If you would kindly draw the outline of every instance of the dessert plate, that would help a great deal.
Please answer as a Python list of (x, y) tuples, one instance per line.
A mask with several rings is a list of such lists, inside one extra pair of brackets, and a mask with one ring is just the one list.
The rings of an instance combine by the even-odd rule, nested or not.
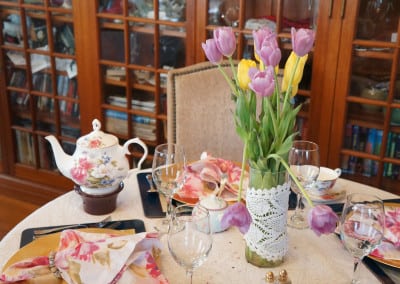
[[(379, 257), (374, 253), (367, 256), (377, 262), (396, 268), (400, 268), (400, 249), (396, 249), (390, 242), (384, 241), (383, 240), (382, 245), (382, 246), (377, 248), (375, 252), (377, 252), (377, 254), (382, 254), (384, 257)], [(400, 210), (400, 203), (385, 203), (385, 208), (386, 216), (389, 212), (393, 212), (396, 210)], [(390, 256), (393, 258), (385, 258), (385, 255), (386, 256)], [(386, 237), (386, 232), (385, 235)]]

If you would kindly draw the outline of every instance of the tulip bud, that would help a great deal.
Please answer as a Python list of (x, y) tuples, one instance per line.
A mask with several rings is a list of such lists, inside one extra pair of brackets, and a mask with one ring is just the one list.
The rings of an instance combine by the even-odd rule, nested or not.
[(319, 236), (322, 234), (328, 234), (334, 232), (336, 228), (338, 217), (332, 210), (329, 206), (325, 205), (319, 205), (312, 208), (311, 209), (308, 214), (308, 222), (311, 229)]
[(241, 89), (246, 90), (249, 88), (248, 86), (250, 82), (249, 71), (249, 70), (251, 67), (255, 67), (257, 66), (255, 61), (247, 59), (243, 59), (239, 62), (238, 66), (238, 70), (237, 74), (239, 85)]
[(292, 27), (291, 31), (292, 43), (293, 51), (300, 57), (304, 56), (310, 52), (313, 46), (315, 37), (315, 33), (313, 30), (307, 29), (300, 29), (296, 31), (296, 29)]
[[(298, 90), (298, 86), (302, 78), (303, 74), (304, 67), (308, 57), (308, 55), (301, 57), (297, 66), (296, 70), (293, 69), (296, 67), (296, 61), (298, 60), (298, 56), (292, 51), (289, 57), (286, 62), (283, 76), (282, 85), (282, 91), (285, 92), (287, 91), (289, 83), (291, 76), (293, 76), (292, 82), (291, 86), (292, 86), (291, 96), (295, 96), (296, 95)], [(295, 72), (294, 74), (292, 73)]]
[(218, 49), (223, 55), (227, 57), (231, 57), (233, 54), (236, 48), (236, 38), (234, 33), (231, 27), (222, 27), (215, 29), (213, 34), (214, 36), (214, 40), (216, 41), (216, 45)]
[(272, 66), (268, 66), (267, 70), (263, 71), (259, 71), (255, 73), (255, 74), (251, 76), (251, 69), (249, 72), (251, 78), (251, 82), (249, 85), (250, 89), (252, 90), (258, 95), (262, 97), (268, 97), (272, 95), (274, 91), (275, 84), (274, 75), (274, 71)]
[(223, 54), (219, 51), (217, 47), (216, 42), (214, 39), (207, 39), (205, 43), (202, 43), (202, 47), (205, 53), (208, 60), (214, 64), (218, 64), (222, 61), (223, 57)]

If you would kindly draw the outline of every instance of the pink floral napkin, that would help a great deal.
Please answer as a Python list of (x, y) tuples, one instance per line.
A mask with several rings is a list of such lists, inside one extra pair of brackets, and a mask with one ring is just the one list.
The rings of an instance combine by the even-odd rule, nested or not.
[(370, 255), (380, 258), (390, 260), (400, 260), (400, 207), (385, 206), (385, 229), (384, 240), (379, 247), (374, 250)]
[[(192, 163), (188, 166), (186, 174), (186, 180), (184, 186), (177, 194), (180, 198), (201, 198), (213, 192), (219, 195), (228, 201), (236, 201), (239, 187), (241, 170), (240, 166), (229, 160), (214, 157), (204, 152), (202, 155), (200, 160)], [(248, 173), (246, 172), (243, 184), (243, 188), (247, 188), (248, 178)], [(245, 192), (243, 192), (243, 197), (245, 197)]]
[(66, 230), (61, 233), (60, 239), (57, 251), (47, 256), (39, 256), (21, 261), (15, 263), (6, 269), (0, 277), (0, 283), (10, 283), (25, 280), (32, 280), (32, 283), (40, 283), (39, 279), (47, 279), (41, 283), (48, 283), (49, 276), (54, 278), (61, 277), (69, 284), (88, 283), (106, 284), (111, 283), (133, 283), (140, 284), (169, 283), (161, 273), (157, 266), (155, 259), (160, 252), (161, 246), (156, 234), (144, 233), (125, 235), (120, 235), (97, 233), (91, 233), (74, 230)]

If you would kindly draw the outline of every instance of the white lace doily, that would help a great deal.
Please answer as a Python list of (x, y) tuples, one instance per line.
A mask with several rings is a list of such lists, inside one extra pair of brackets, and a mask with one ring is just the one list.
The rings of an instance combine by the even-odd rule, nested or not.
[(246, 243), (250, 250), (255, 252), (260, 256), (271, 261), (276, 261), (282, 259), (288, 251), (287, 220), (288, 201), (290, 190), (290, 183), (288, 182), (273, 189), (262, 189), (248, 188), (246, 195), (246, 205), (252, 218), (252, 222), (248, 231), (244, 236)]

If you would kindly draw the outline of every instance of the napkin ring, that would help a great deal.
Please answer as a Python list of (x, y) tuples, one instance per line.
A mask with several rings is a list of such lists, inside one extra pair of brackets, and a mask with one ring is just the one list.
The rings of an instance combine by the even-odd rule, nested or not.
[(53, 274), (55, 277), (60, 279), (62, 278), (60, 270), (55, 266), (55, 252), (53, 251), (51, 251), (48, 257), (49, 261), (49, 266), (50, 270)]

